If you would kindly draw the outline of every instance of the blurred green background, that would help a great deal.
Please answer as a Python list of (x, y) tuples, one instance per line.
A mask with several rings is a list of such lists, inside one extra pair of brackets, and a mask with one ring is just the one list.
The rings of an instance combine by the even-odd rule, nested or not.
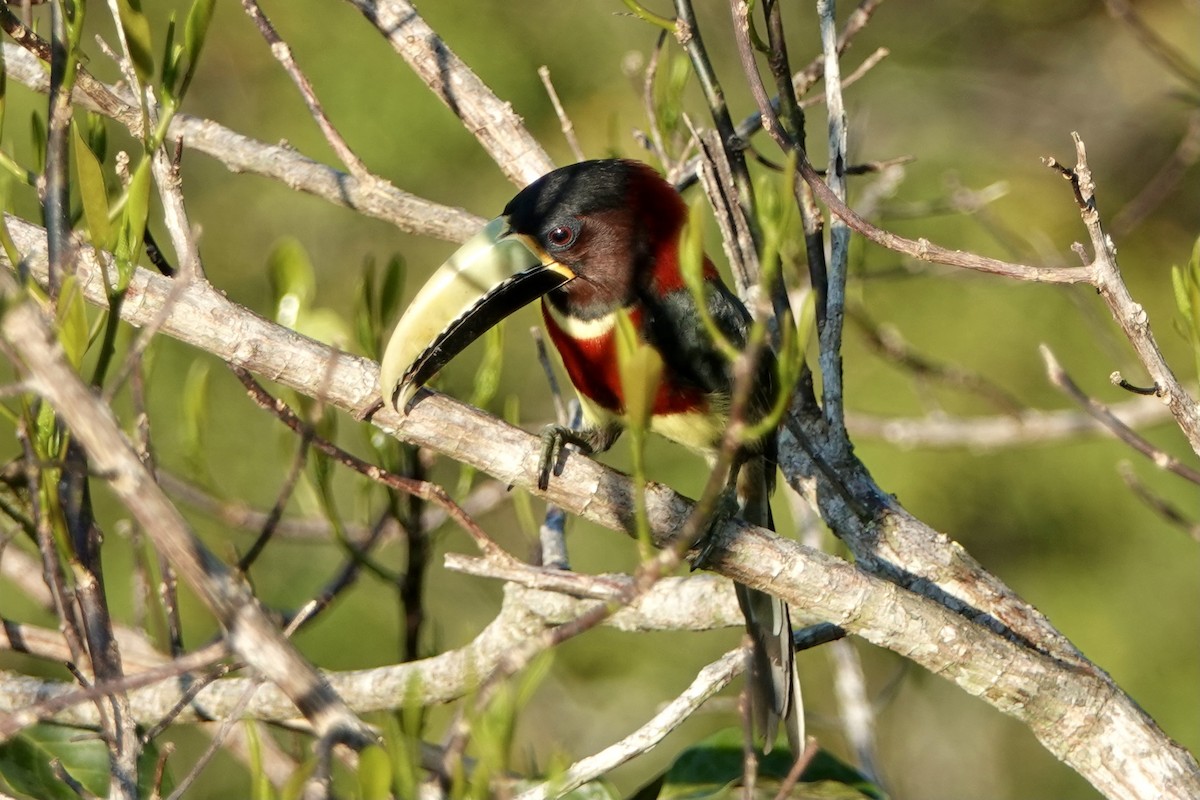
[[(885, 2), (843, 60), (845, 74), (880, 46), (891, 54), (846, 92), (852, 162), (914, 156), (882, 209), (885, 227), (952, 247), (1029, 263), (1074, 265), (1071, 243), (1086, 239), (1068, 185), (1040, 162), (1046, 155), (1073, 163), (1072, 130), (1085, 140), (1107, 220), (1134, 198), (1177, 145), (1196, 102), (1097, 1)], [(922, 519), (950, 535), (1041, 610), (1187, 748), (1200, 748), (1200, 546), (1147, 509), (1123, 484), (1116, 467), (1124, 459), (1153, 490), (1198, 516), (1197, 492), (1104, 437), (993, 451), (903, 449), (857, 436), (857, 450), (882, 485)], [(920, 354), (976, 372), (1032, 408), (1064, 408), (1068, 403), (1048, 385), (1036, 347), (1046, 342), (1084, 389), (1106, 403), (1129, 399), (1107, 381), (1113, 369), (1139, 384), (1145, 379), (1098, 298), (1089, 289), (1028, 285), (942, 268), (914, 265), (860, 241), (854, 247), (851, 298), (871, 319), (894, 326)], [(572, 160), (535, 69), (546, 64), (589, 157), (641, 154), (630, 132), (646, 125), (638, 92), (657, 31), (627, 15), (618, 0), (567, 2), (427, 2), (420, 11), (449, 44), (519, 114), (560, 164)], [(493, 217), (515, 189), (351, 5), (323, 0), (264, 0), (263, 7), (294, 51), (336, 126), (372, 170), (414, 194)], [(184, 188), (210, 279), (237, 302), (273, 314), (267, 259), (283, 238), (297, 239), (317, 269), (317, 304), (350, 318), (364, 259), (404, 256), (410, 294), (454, 246), (420, 239), (259, 177), (234, 174), (200, 153), (184, 153)], [(879, 717), (879, 757), (884, 786), (897, 798), (1089, 798), (1096, 794), (1048, 754), (1022, 726), (890, 653), (858, 643)], [(599, 629), (565, 645), (520, 723), (514, 763), (529, 769), (586, 756), (632, 730), (691, 680), (696, 669), (736, 643), (739, 631), (632, 636)], [(301, 99), (240, 7), (221, 3), (185, 110), (268, 142), (285, 141), (308, 156), (336, 164)], [(1160, 208), (1115, 239), (1126, 278), (1179, 374), (1193, 380), (1192, 353), (1176, 329), (1169, 268), (1186, 262), (1200, 227), (1200, 182), (1194, 167)], [(246, 400), (235, 380), (213, 363), (205, 457), (216, 493), (266, 509), (274, 497), (296, 443)], [(367, 667), (397, 660), (403, 614), (392, 588), (366, 577), (298, 641), (310, 659), (329, 670)], [(948, 386), (922, 383), (875, 353), (851, 325), (844, 352), (850, 408), (882, 416), (1000, 413), (996, 407)], [(440, 552), (472, 550), (466, 537), (449, 526), (437, 533), (428, 584), (427, 653), (462, 645), (495, 615), (499, 586), (441, 570)], [(341, 559), (332, 544), (276, 542), (252, 573), (258, 594), (274, 608), (294, 608), (321, 586)], [(187, 474), (179, 423), (184, 374), (204, 354), (162, 341), (149, 394), (156, 453), (165, 470)], [(492, 411), (517, 397), (522, 425), (535, 430), (552, 414), (525, 330), (537, 319), (529, 310), (508, 325), (503, 384)], [(753, 110), (737, 64), (725, 5), (717, 3), (700, 15), (703, 32), (737, 119)], [(844, 757), (825, 652), (800, 656), (812, 734)], [(590, 572), (633, 568), (637, 548), (621, 535), (572, 522), (570, 542), (574, 567)], [(731, 702), (702, 713), (657, 750), (611, 777), (624, 790), (638, 786), (698, 736), (732, 723)], [(1200, 12), (1194, 0), (1136, 3), (1152, 30), (1195, 58)], [(650, 450), (650, 475), (694, 495), (704, 472), (701, 463), (660, 442)], [(798, 68), (817, 52), (812, 4), (788, 4), (791, 57)], [(518, 555), (530, 552), (530, 536), (507, 505), (479, 521)], [(217, 553), (245, 551), (253, 537), (192, 512), (194, 524)], [(1001, 183), (1005, 194), (974, 216), (945, 211), (952, 192)], [(21, 155), (29, 137), (13, 132), (41, 99), (12, 87), (6, 143)], [(128, 571), (130, 543), (112, 534), (108, 570), (118, 607), (132, 602), (119, 577)], [(470, 396), (478, 347), (446, 370), (440, 388), (459, 397)], [(212, 770), (196, 797), (246, 791), (247, 775), (240, 767)], [(342, 509), (361, 523), (380, 502), (346, 480)], [(1195, 458), (1172, 425), (1145, 431), (1156, 444), (1190, 463)], [(811, 108), (808, 139), (814, 163), (823, 164), (824, 115)], [(0, 612), (46, 623), (0, 586)], [(197, 611), (186, 623), (189, 644), (202, 643), (214, 629)], [(167, 11), (188, 5), (161, 0), (146, 5), (160, 38)], [(364, 453), (365, 430), (342, 418), (342, 442)], [(98, 52), (88, 67), (110, 81), (116, 73)], [(433, 474), (453, 487), (458, 471), (442, 463)], [(695, 119), (705, 119), (694, 84), (687, 97)], [(110, 41), (114, 33), (97, 5), (95, 27)], [(876, 181), (869, 177), (851, 179), (852, 199)], [(393, 545), (380, 560), (401, 565), (403, 552)], [(607, 461), (626, 466), (628, 452), (619, 445)], [(121, 512), (109, 505), (108, 529)]]

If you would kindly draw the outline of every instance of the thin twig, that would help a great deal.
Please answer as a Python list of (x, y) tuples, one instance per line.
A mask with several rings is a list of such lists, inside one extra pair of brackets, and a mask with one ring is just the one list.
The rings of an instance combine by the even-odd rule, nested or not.
[(747, 648), (739, 647), (701, 669), (690, 685), (677, 697), (637, 730), (601, 751), (574, 763), (551, 781), (540, 784), (517, 795), (516, 800), (542, 800), (563, 795), (590, 781), (606, 774), (618, 766), (644, 754), (654, 747), (698, 710), (707, 700), (730, 684), (745, 668)]
[(364, 743), (373, 737), (313, 667), (282, 638), (255, 601), (251, 592), (192, 535), (183, 519), (166, 498), (119, 429), (109, 409), (95, 396), (63, 359), (51, 326), (34, 302), (22, 298), (10, 271), (0, 271), (0, 286), (9, 303), (6, 313), (0, 320), (0, 331), (39, 393), (60, 413), (98, 468), (115, 476), (108, 484), (148, 533), (158, 548), (168, 556), (226, 628), (233, 650), (287, 693), (319, 732), (336, 728), (355, 735)]
[(585, 156), (575, 133), (574, 126), (563, 106), (551, 79), (549, 68), (543, 65), (538, 68), (539, 76), (560, 122), (562, 132), (573, 155), (577, 161), (583, 161)]
[(320, 102), (311, 83), (296, 63), (291, 49), (266, 16), (256, 0), (242, 0), (243, 9), (254, 22), (260, 33), (268, 44), (272, 54), (284, 69), (300, 92), (311, 115), (318, 125), (327, 142), (339, 159), (357, 179), (367, 182), (375, 180), (369, 170), (348, 145), (329, 119)]
[(1052, 384), (1065, 393), (1122, 442), (1149, 459), (1157, 466), (1195, 484), (1200, 484), (1200, 471), (1181, 462), (1176, 458), (1151, 443), (1119, 420), (1106, 406), (1085, 394), (1069, 376), (1046, 345), (1042, 345), (1039, 349), (1046, 366), (1048, 376)]
[(69, 29), (74, 23), (65, 19), (69, 9), (63, 9), (66, 2), (72, 15), (84, 13), (70, 0), (51, 0), (51, 35), (49, 85), (49, 121), (47, 137), (44, 182), (43, 210), (47, 232), (50, 272), (50, 297), (56, 299), (62, 280), (72, 272), (73, 246), (70, 235), (70, 182), (68, 176), (68, 132), (71, 121), (70, 96), (75, 77), (75, 55), (72, 49)]
[(1144, 307), (1133, 299), (1118, 267), (1115, 246), (1104, 229), (1096, 202), (1096, 188), (1088, 163), (1084, 143), (1077, 133), (1072, 133), (1076, 152), (1076, 165), (1072, 168), (1065, 168), (1052, 158), (1046, 159), (1047, 165), (1063, 174), (1071, 183), (1083, 223), (1088, 232), (1093, 252), (1092, 261), (1085, 268), (1090, 282), (1095, 286), (1167, 405), (1194, 452), (1200, 455), (1200, 406), (1181, 384), (1163, 355), (1151, 330), (1149, 316)]
[(238, 569), (242, 572), (248, 571), (276, 532), (285, 509), (305, 468), (312, 438), (315, 432), (312, 425), (304, 425), (300, 432), (295, 454), (291, 460), (287, 474), (276, 495), (275, 501), (268, 512), (254, 541), (251, 546), (238, 561)]
[[(481, 227), (486, 220), (459, 209), (432, 202), (403, 191), (382, 180), (366, 182), (306, 157), (287, 144), (270, 144), (246, 137), (212, 120), (176, 112), (169, 124), (165, 141), (182, 141), (186, 148), (212, 157), (235, 173), (258, 174), (278, 181), (293, 189), (320, 197), (334, 204), (351, 208), (362, 215), (385, 220), (403, 231), (454, 242), (463, 241)], [(6, 6), (0, 5), (0, 25), (20, 46), (3, 43), (7, 75), (35, 91), (48, 92), (47, 71), (37, 62), (49, 60), (49, 45), (19, 21)], [(139, 107), (126, 93), (97, 80), (81, 68), (73, 101), (77, 105), (115, 119), (140, 138), (142, 128)]]
[[(939, 412), (920, 417), (884, 417), (855, 412), (847, 413), (848, 428), (857, 437), (876, 438), (905, 449), (969, 448), (973, 451), (983, 451), (1082, 438), (1108, 430), (1091, 415), (1074, 410), (1054, 410), (1026, 409), (1015, 412), (989, 416), (963, 417)], [(1111, 412), (1130, 428), (1148, 427), (1170, 419), (1169, 410), (1156, 397), (1143, 397), (1108, 407)]]
[[(470, 536), (481, 551), (490, 558), (504, 560), (513, 558), (496, 543), (486, 533), (439, 485), (394, 474), (351, 454), (319, 436), (312, 434), (311, 445), (340, 463), (372, 480), (395, 490), (404, 492), (439, 505)], [(306, 426), (294, 412), (281, 400), (272, 396), (243, 368), (231, 365), (232, 370), (246, 388), (252, 400), (263, 409), (269, 411), (295, 433), (302, 434)]]
[(1195, 50), (1191, 51), (1192, 59), (1177, 49), (1145, 23), (1128, 0), (1103, 0), (1110, 13), (1117, 19), (1125, 24), (1147, 53), (1177, 77), (1189, 84), (1193, 92), (1200, 89), (1200, 68), (1194, 60)]
[(434, 94), (455, 114), (509, 179), (518, 186), (525, 186), (554, 168), (553, 161), (525, 127), (511, 105), (501, 100), (487, 87), (423, 18), (408, 0), (347, 0), (370, 21)]
[(935, 380), (976, 395), (990, 403), (999, 410), (1010, 415), (1019, 413), (1023, 407), (1021, 402), (1002, 387), (978, 374), (951, 364), (940, 363), (915, 351), (894, 327), (881, 325), (872, 320), (862, 307), (847, 308), (847, 315), (863, 334), (868, 345), (882, 357), (892, 362), (898, 367), (911, 373), (915, 378)]
[(1193, 111), (1189, 116), (1184, 133), (1175, 149), (1137, 195), (1115, 214), (1112, 221), (1112, 230), (1119, 239), (1130, 232), (1174, 191), (1188, 170), (1200, 160), (1200, 111)]
[(1118, 465), (1118, 470), (1124, 482), (1144, 504), (1170, 524), (1180, 529), (1198, 543), (1200, 543), (1200, 522), (1153, 491), (1137, 477), (1128, 463), (1124, 462)]
[[(819, 329), (819, 358), (822, 388), (822, 410), (834, 440), (848, 443), (845, 429), (842, 360), (842, 342), (844, 322), (850, 239), (850, 230), (845, 221), (833, 217), (829, 224), (830, 246), (827, 268), (824, 323)], [(842, 95), (841, 74), (837, 45), (835, 0), (816, 0), (818, 23), (825, 61), (824, 74), (828, 115), (828, 168), (826, 180), (834, 194), (844, 202), (848, 196), (844, 168), (847, 161), (848, 144), (847, 122)]]
[(744, 151), (729, 112), (724, 93), (701, 36), (691, 0), (675, 0), (676, 17), (675, 32), (676, 39), (689, 58), (704, 95), (723, 150), (729, 163), (737, 198), (750, 227), (750, 233), (755, 245), (754, 250), (758, 253), (761, 236), (758, 226), (757, 207), (752, 183), (744, 156)]

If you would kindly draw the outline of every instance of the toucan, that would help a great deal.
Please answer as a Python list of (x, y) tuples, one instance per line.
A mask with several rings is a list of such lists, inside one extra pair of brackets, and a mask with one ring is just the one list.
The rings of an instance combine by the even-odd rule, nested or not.
[[(681, 241), (689, 211), (681, 195), (651, 167), (635, 160), (605, 159), (581, 162), (552, 171), (521, 190), (494, 219), (450, 257), (415, 296), (395, 328), (382, 360), (380, 383), (384, 400), (405, 414), (418, 389), (484, 331), (539, 297), (545, 327), (580, 398), (584, 425), (577, 431), (549, 425), (538, 482), (545, 488), (556, 444), (568, 441), (593, 454), (610, 448), (627, 424), (628, 410), (618, 364), (618, 316), (626, 316), (641, 345), (655, 349), (661, 360), (661, 376), (649, 404), (649, 429), (714, 460), (728, 423), (734, 385), (729, 354), (716, 345), (713, 330), (738, 349), (745, 349), (752, 317), (705, 257), (699, 293), (686, 285), (682, 267)], [(737, 584), (737, 595), (752, 643), (750, 663), (750, 713), (768, 751), (782, 720), (795, 757), (804, 747), (803, 716), (787, 605), (771, 595)], [(768, 498), (774, 486), (776, 437), (772, 430), (754, 441), (743, 442), (733, 463), (739, 512), (747, 522), (773, 528)], [(777, 398), (778, 380), (774, 356), (765, 348), (757, 361), (745, 416), (749, 424), (763, 419)]]

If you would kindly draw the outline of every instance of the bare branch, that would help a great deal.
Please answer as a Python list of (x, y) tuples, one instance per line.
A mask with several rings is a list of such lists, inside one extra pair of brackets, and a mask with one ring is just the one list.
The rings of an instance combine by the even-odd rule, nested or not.
[(526, 185), (554, 168), (553, 161), (528, 131), (509, 103), (500, 100), (449, 47), (407, 0), (347, 0), (370, 21), (436, 96), (458, 117), (509, 179), (518, 186)]
[[(966, 447), (975, 450), (988, 450), (1072, 439), (1102, 433), (1107, 429), (1087, 413), (1068, 410), (1047, 411), (1038, 409), (1027, 409), (1015, 413), (990, 416), (964, 417), (938, 413), (919, 418), (883, 417), (853, 412), (847, 415), (848, 427), (854, 435), (881, 439), (899, 447), (931, 449)], [(1159, 398), (1150, 397), (1131, 400), (1108, 407), (1115, 417), (1130, 428), (1147, 427), (1171, 418), (1169, 411)]]
[(551, 101), (556, 114), (560, 122), (561, 129), (573, 156), (579, 161), (583, 161), (585, 156), (575, 133), (574, 126), (561, 101), (551, 79), (549, 68), (543, 65), (538, 68), (538, 74)]
[[(384, 220), (407, 232), (455, 242), (464, 240), (481, 227), (486, 220), (459, 209), (434, 203), (403, 191), (382, 180), (364, 181), (304, 156), (288, 146), (265, 143), (242, 135), (214, 121), (179, 113), (172, 117), (165, 140), (182, 142), (184, 147), (213, 157), (232, 172), (257, 174), (277, 180), (292, 188), (354, 210), (363, 215)], [(113, 118), (138, 136), (141, 126), (136, 103), (125, 94), (96, 80), (82, 70), (71, 100), (77, 105)], [(49, 88), (45, 70), (31, 53), (15, 45), (3, 43), (7, 75), (34, 90), (45, 93)], [(13, 27), (14, 18), (6, 7), (0, 7), (0, 25), (17, 41), (40, 53), (43, 42), (24, 27)]]
[(651, 750), (710, 698), (731, 683), (734, 678), (744, 670), (748, 650), (743, 647), (729, 652), (716, 661), (701, 669), (696, 678), (686, 689), (639, 729), (598, 753), (572, 764), (552, 781), (541, 784), (518, 795), (516, 800), (540, 800), (557, 797), (605, 774), (620, 765)]
[[(859, 506), (847, 503), (847, 491), (868, 493), (877, 505), (868, 530), (857, 532), (876, 543), (855, 567), (753, 528), (730, 523), (718, 533), (711, 568), (747, 585), (770, 593), (880, 645), (894, 649), (1026, 723), (1047, 748), (1113, 797), (1185, 797), (1200, 794), (1200, 768), (1100, 671), (1081, 659), (1053, 628), (947, 539), (926, 529), (878, 491), (858, 467), (850, 467), (843, 486), (822, 491), (827, 519), (853, 532)], [(360, 416), (378, 405), (377, 366), (363, 359), (339, 354), (252, 314), (206, 286), (191, 286), (172, 310), (163, 331), (301, 391), (315, 392), (327, 365), (331, 365), (326, 401)], [(377, 426), (491, 473), (501, 481), (536, 489), (540, 440), (443, 396), (422, 391), (406, 418), (384, 408), (372, 418)], [(541, 494), (571, 512), (612, 528), (632, 529), (634, 489), (626, 478), (577, 454), (565, 460), (562, 477)], [(389, 681), (370, 674), (367, 688), (354, 684), (355, 674), (333, 683), (349, 695), (393, 703), (414, 675), (422, 675), (421, 686), (434, 698), (448, 687), (440, 676), (408, 665), (389, 669)], [(926, 547), (922, 571), (946, 581), (944, 591), (919, 580), (908, 584), (941, 599), (946, 606), (863, 572), (862, 567), (888, 573), (878, 559), (901, 540), (906, 543), (895, 563), (906, 564)], [(690, 514), (690, 504), (667, 488), (652, 483), (646, 490), (647, 512), (657, 543), (666, 544)], [(157, 312), (169, 290), (167, 280), (140, 269), (134, 276), (121, 316), (137, 325)], [(44, 234), (36, 227), (9, 216), (8, 225), (33, 274), (45, 277)], [(81, 287), (90, 302), (106, 302), (97, 265), (84, 253), (80, 266)], [(809, 463), (806, 474), (796, 462), (803, 450), (789, 427), (780, 453), (786, 475), (819, 474)], [(265, 686), (250, 711), (257, 716), (272, 707), (261, 698), (273, 698), (275, 712), (293, 713), (281, 694)], [(1008, 621), (1009, 630), (1030, 632), (1010, 638), (989, 633), (988, 619)], [(976, 604), (968, 619), (951, 609), (971, 610), (947, 592)], [(463, 665), (464, 654), (456, 651), (438, 663)], [(1053, 646), (1056, 658), (1038, 651)], [(1156, 759), (1141, 757), (1153, 749)]]
[(10, 303), (0, 323), (0, 332), (17, 355), (34, 388), (53, 405), (87, 451), (97, 469), (112, 475), (109, 485), (141, 523), (162, 553), (167, 555), (220, 620), (236, 652), (284, 690), (321, 733), (337, 729), (364, 742), (370, 738), (367, 731), (315, 671), (279, 634), (245, 585), (232, 577), (227, 567), (214, 557), (189, 531), (183, 519), (166, 498), (119, 429), (109, 409), (92, 394), (63, 359), (52, 330), (39, 309), (29, 299), (21, 299), (11, 273), (2, 272), (0, 280)]
[(1048, 347), (1042, 344), (1040, 350), (1051, 383), (1066, 394), (1119, 440), (1150, 460), (1157, 466), (1195, 484), (1200, 484), (1200, 471), (1181, 462), (1166, 452), (1152, 444), (1125, 424), (1103, 404), (1085, 394), (1066, 372)]
[(1087, 268), (1090, 282), (1094, 284), (1107, 304), (1112, 315), (1133, 347), (1140, 360), (1194, 451), (1200, 454), (1200, 407), (1179, 382), (1174, 372), (1167, 363), (1150, 328), (1149, 317), (1144, 308), (1132, 298), (1117, 265), (1115, 246), (1104, 230), (1096, 203), (1094, 182), (1088, 166), (1085, 147), (1078, 134), (1073, 134), (1076, 152), (1076, 165), (1072, 168), (1064, 168), (1051, 158), (1047, 163), (1053, 168), (1058, 168), (1071, 183), (1074, 190), (1082, 219), (1088, 232), (1093, 251), (1093, 261)]
[(254, 22), (260, 33), (269, 45), (272, 54), (285, 70), (302, 95), (310, 114), (317, 123), (330, 147), (342, 162), (357, 179), (368, 182), (374, 179), (365, 165), (352, 150), (327, 116), (311, 83), (296, 63), (290, 47), (277, 31), (263, 12), (256, 0), (242, 0), (243, 9)]

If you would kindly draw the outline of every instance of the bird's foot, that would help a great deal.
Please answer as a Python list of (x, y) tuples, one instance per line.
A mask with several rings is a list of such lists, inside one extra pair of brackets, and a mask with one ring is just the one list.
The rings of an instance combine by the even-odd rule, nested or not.
[(582, 452), (589, 455), (607, 450), (620, 435), (621, 429), (616, 425), (606, 425), (577, 429), (557, 424), (551, 424), (544, 427), (541, 432), (542, 448), (538, 472), (538, 488), (543, 491), (547, 490), (551, 473), (558, 474), (557, 466), (563, 449), (566, 445), (574, 445)]
[(541, 433), (542, 449), (538, 473), (538, 486), (540, 490), (547, 490), (551, 473), (554, 470), (563, 447), (568, 444), (574, 444), (586, 453), (592, 453), (592, 447), (585, 431), (578, 431), (566, 426), (555, 424), (551, 424), (544, 427)]
[(713, 510), (705, 527), (696, 540), (692, 548), (696, 554), (688, 559), (692, 571), (706, 568), (714, 550), (719, 543), (720, 532), (728, 522), (738, 517), (740, 510), (735, 488), (731, 486), (724, 488), (717, 498)]

